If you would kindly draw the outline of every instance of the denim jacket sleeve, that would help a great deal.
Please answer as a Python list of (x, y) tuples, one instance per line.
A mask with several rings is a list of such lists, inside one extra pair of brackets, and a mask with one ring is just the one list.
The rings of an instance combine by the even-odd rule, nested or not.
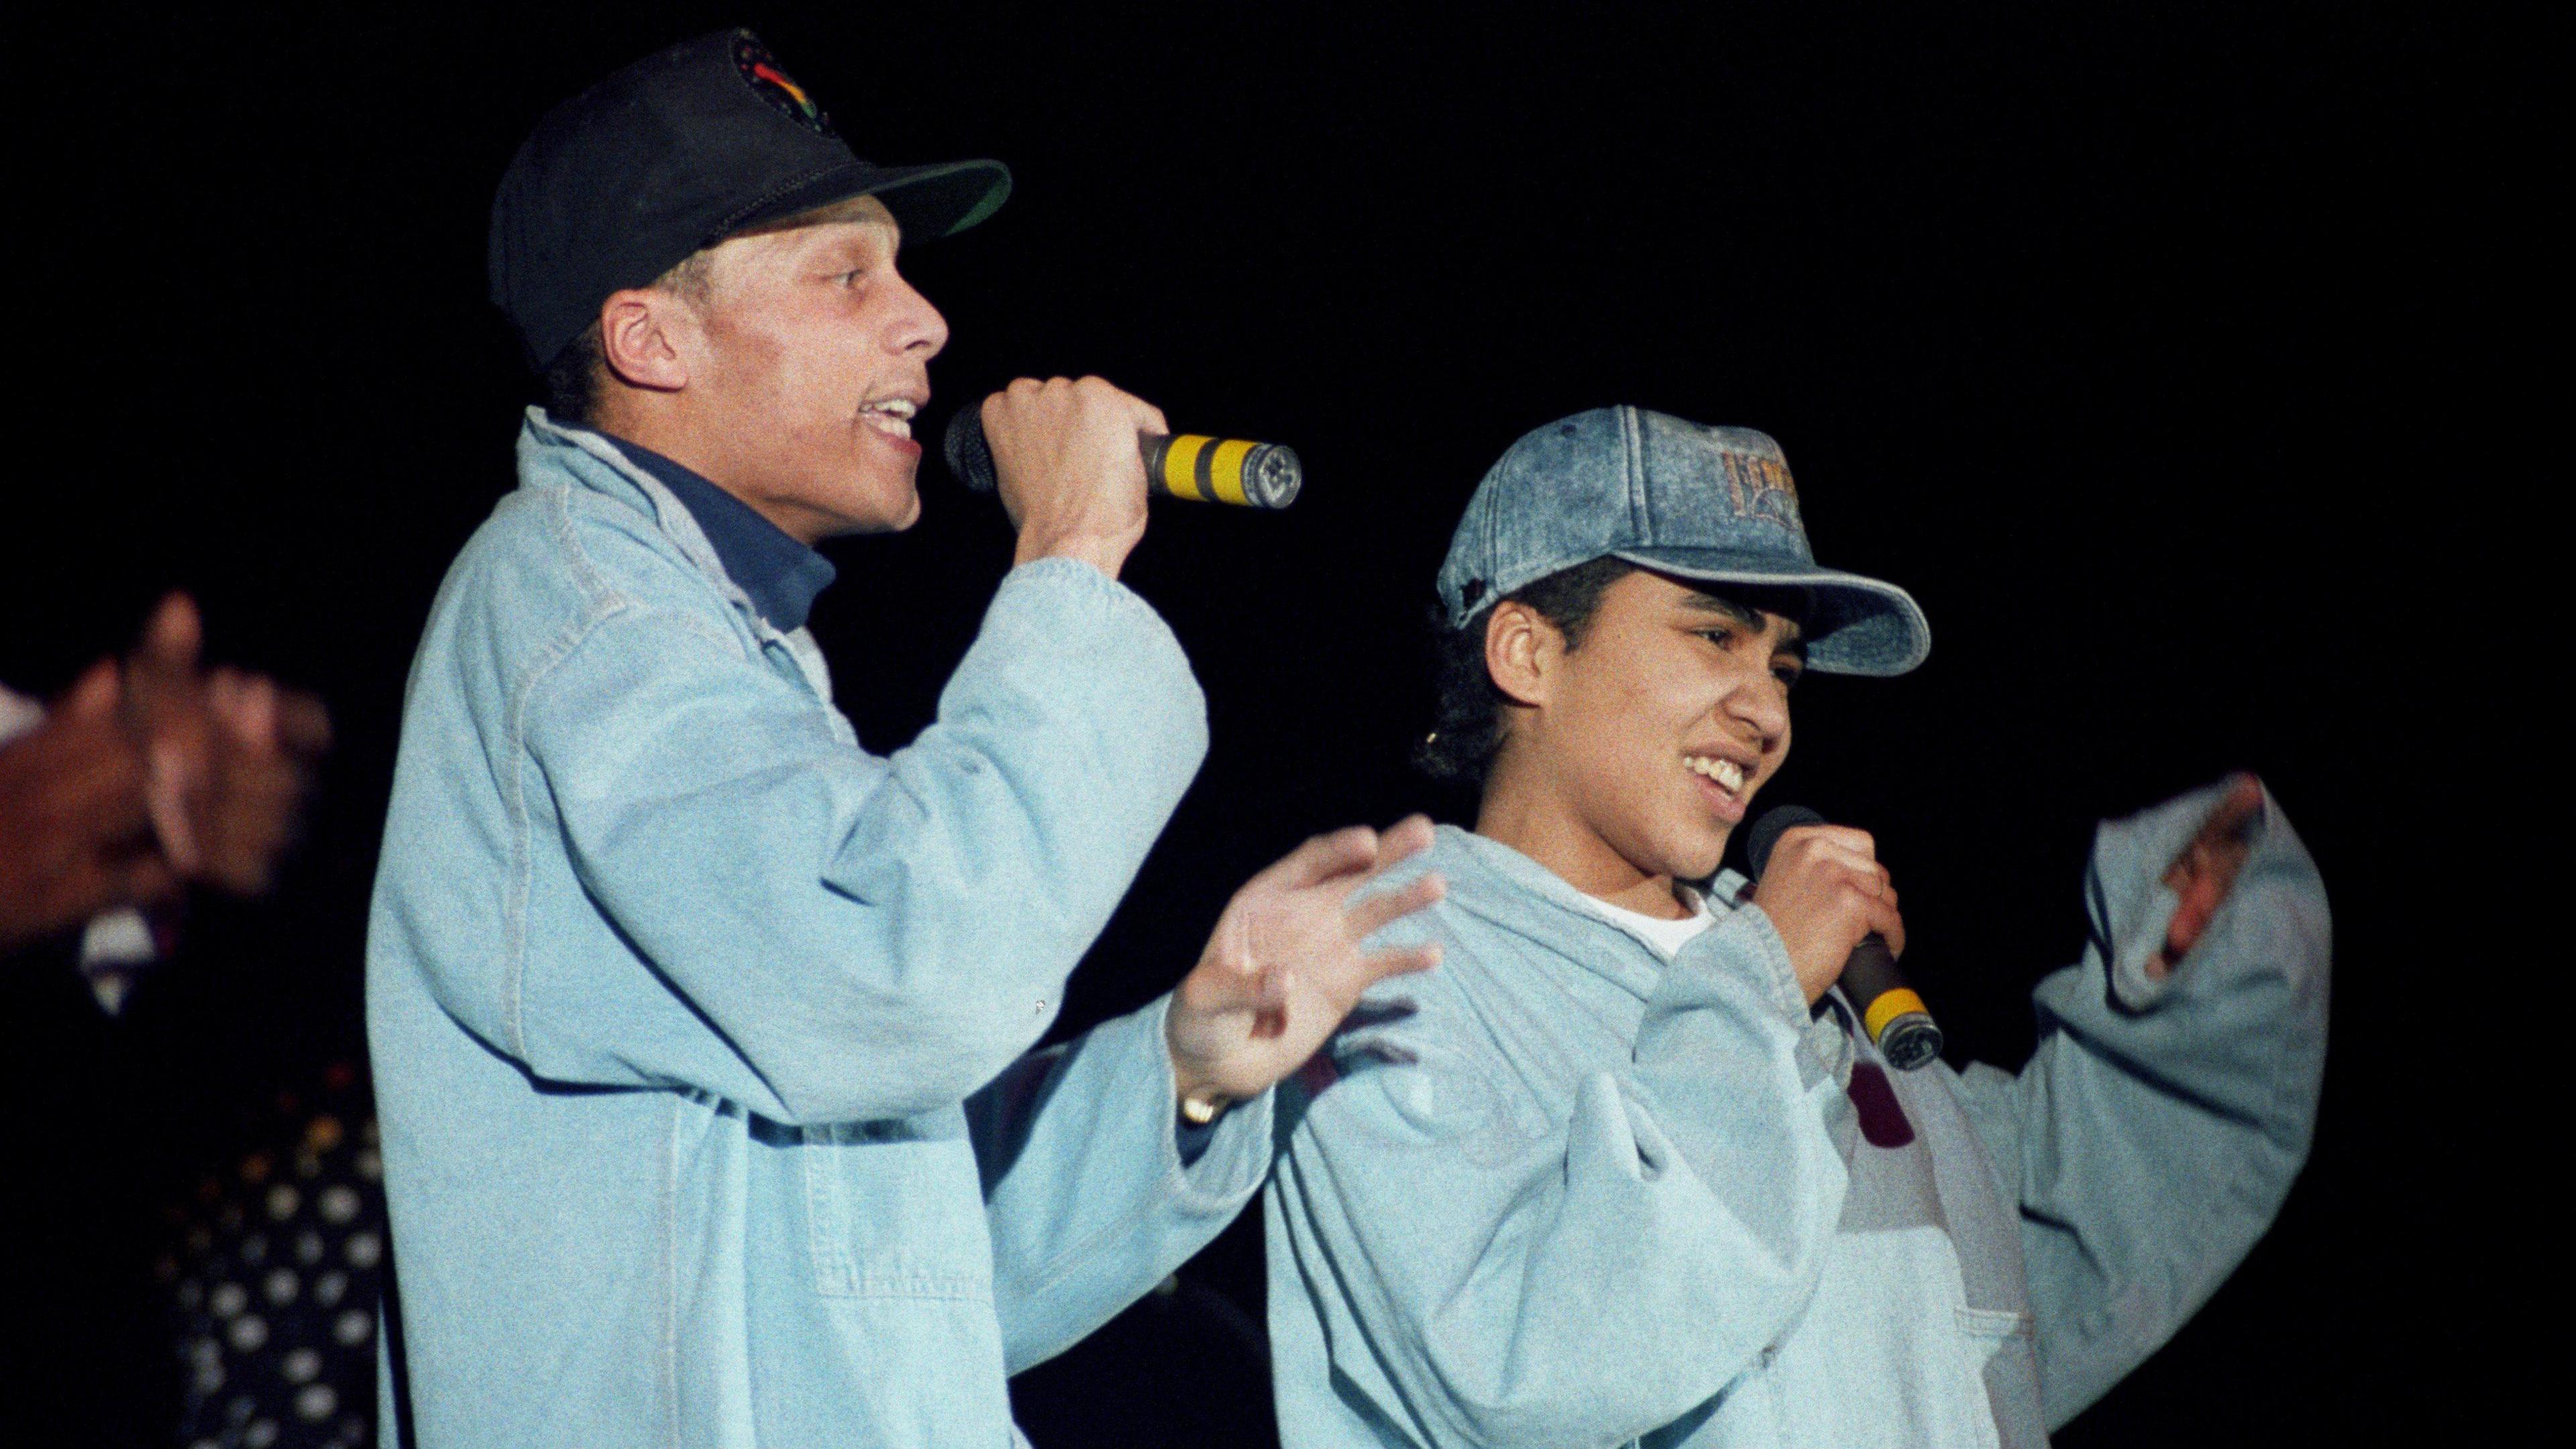
[(1165, 1039), (1168, 994), (1135, 1013), (1104, 1023), (1073, 1041), (1024, 1057), (966, 1104), (981, 1171), (993, 1246), (995, 1299), (1009, 1372), (1017, 1373), (1065, 1350), (1181, 1266), (1231, 1221), (1264, 1180), (1270, 1163), (1270, 1093), (1235, 1105), (1221, 1118), (1201, 1155), (1184, 1165), (1177, 1144), (1177, 1093)]
[(2213, 1293), (2272, 1222), (2310, 1148), (2324, 1066), (2330, 948), (2328, 903), (2315, 865), (2268, 793), (2251, 852), (2228, 898), (2194, 949), (2161, 981), (2145, 974), (2177, 902), (2159, 878), (2220, 798), (2215, 786), (2099, 829), (2087, 882), (2091, 938), (2082, 962), (2051, 975), (2035, 991), (2041, 1045), (2018, 1077), (1978, 1064), (1960, 1078), (1964, 1103), (1999, 1174), (2006, 1202), (2018, 1202), (2044, 1403), (2051, 1428), (2070, 1420), (2164, 1343)]
[(1809, 1017), (1778, 936), (1758, 909), (1746, 908), (1700, 937), (1665, 971), (1645, 1006), (1630, 1070), (1584, 1078), (1564, 1120), (1538, 1121), (1501, 1064), (1478, 1060), (1457, 1031), (1390, 1033), (1390, 1060), (1363, 1064), (1316, 1095), (1272, 1191), (1294, 1200), (1284, 1217), (1309, 1288), (1343, 1297), (1360, 1330), (1329, 1336), (1337, 1386), (1372, 1398), (1376, 1412), (1433, 1445), (1544, 1446), (1620, 1443), (1679, 1419), (1754, 1365), (1809, 1299), (1849, 1181), (1832, 1126), (1842, 1093), (1802, 1037)]
[[(818, 1123), (906, 1116), (961, 1102), (1027, 1048), (1054, 1018), (1066, 977), (1114, 908), (1205, 753), (1204, 701), (1170, 632), (1142, 601), (1082, 563), (1049, 559), (1007, 576), (927, 729), (909, 746), (881, 760), (847, 742), (830, 708), (692, 611), (615, 601), (578, 625), (524, 692), (524, 737), (579, 883), (644, 964), (550, 994), (551, 1012), (525, 1006), (517, 1041), (537, 1076), (576, 1083), (679, 1085), (706, 1091), (787, 1123)], [(676, 994), (686, 1012), (635, 997)]]

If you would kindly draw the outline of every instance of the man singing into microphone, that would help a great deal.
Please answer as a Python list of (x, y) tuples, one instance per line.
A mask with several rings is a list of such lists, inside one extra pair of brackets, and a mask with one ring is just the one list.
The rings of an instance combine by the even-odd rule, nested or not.
[(2277, 806), (2246, 776), (2100, 829), (2088, 881), (2094, 944), (2036, 991), (2042, 1044), (2018, 1076), (1985, 1066), (1893, 1071), (1835, 981), (1868, 933), (1904, 947), (1897, 894), (1866, 833), (1826, 825), (1786, 831), (1754, 890), (1719, 866), (1724, 845), (1789, 749), (1791, 688), (1805, 669), (1894, 676), (1924, 659), (1929, 629), (1901, 589), (1815, 566), (1785, 461), (1769, 437), (1618, 407), (1568, 417), (1519, 439), (1480, 484), (1442, 567), (1441, 721), (1425, 763), (1482, 789), (1474, 833), (1443, 827), (1427, 860), (1450, 884), (1429, 920), (1443, 969), (1378, 988), (1278, 1104), (1288, 1141), (1266, 1202), (1279, 1423), (1286, 1446), (2030, 1446), (2104, 1392), (2202, 1304), (2271, 1221), (2308, 1149), (2323, 1061), (2328, 931), (2318, 875)]
[(1371, 981), (1431, 964), (1429, 949), (1363, 954), (1361, 938), (1437, 896), (1437, 877), (1348, 903), (1372, 873), (1428, 845), (1427, 823), (1320, 837), (1243, 887), (1176, 992), (1055, 1050), (1025, 1058), (1204, 754), (1204, 701), (1169, 630), (1116, 576), (1147, 524), (1138, 433), (1164, 429), (1155, 410), (1097, 380), (1017, 383), (982, 409), (1018, 554), (924, 733), (885, 759), (860, 749), (803, 623), (834, 569), (812, 546), (828, 536), (904, 529), (919, 513), (911, 425), (947, 326), (896, 269), (897, 245), (974, 225), (1002, 202), (1008, 178), (990, 161), (891, 170), (861, 162), (755, 36), (728, 31), (641, 60), (549, 113), (514, 157), (494, 205), (493, 292), (549, 383), (518, 438), (519, 485), (466, 546), (435, 601), (412, 675), (369, 940), (369, 1010), (397, 1273), (382, 1422), (428, 1447), (1009, 1445), (1006, 1375), (1072, 1343), (1173, 1270), (1237, 1212), (1270, 1164), (1269, 1085), (1301, 1062)]

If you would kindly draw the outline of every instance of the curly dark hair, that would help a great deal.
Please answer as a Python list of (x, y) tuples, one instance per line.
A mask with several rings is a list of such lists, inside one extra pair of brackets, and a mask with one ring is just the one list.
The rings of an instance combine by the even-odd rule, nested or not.
[(1638, 566), (1614, 556), (1603, 556), (1547, 576), (1480, 608), (1461, 626), (1449, 629), (1435, 610), (1432, 656), (1436, 699), (1433, 730), (1413, 750), (1413, 763), (1437, 782), (1473, 790), (1482, 784), (1502, 743), (1504, 698), (1491, 677), (1484, 658), (1487, 630), (1494, 608), (1504, 601), (1518, 602), (1538, 613), (1562, 634), (1569, 649), (1578, 648), (1606, 590)]

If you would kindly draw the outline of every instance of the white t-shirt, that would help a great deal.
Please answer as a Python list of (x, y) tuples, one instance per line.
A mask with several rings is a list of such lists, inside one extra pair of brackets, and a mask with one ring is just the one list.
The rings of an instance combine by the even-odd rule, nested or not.
[(1675, 888), (1686, 904), (1696, 907), (1693, 913), (1677, 919), (1663, 919), (1584, 895), (1584, 904), (1607, 921), (1634, 936), (1669, 961), (1693, 938), (1716, 924), (1719, 911), (1726, 909), (1702, 894), (1682, 885)]

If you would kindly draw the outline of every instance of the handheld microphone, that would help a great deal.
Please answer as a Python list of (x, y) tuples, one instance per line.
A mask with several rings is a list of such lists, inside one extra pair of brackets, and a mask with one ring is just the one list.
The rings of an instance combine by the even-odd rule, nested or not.
[[(1177, 498), (1273, 510), (1288, 507), (1302, 488), (1302, 466), (1293, 449), (1280, 445), (1188, 434), (1164, 435), (1139, 433), (1139, 445), (1150, 489)], [(945, 432), (944, 454), (952, 473), (971, 490), (989, 494), (998, 484), (978, 408), (969, 407), (956, 414)]]
[[(1884, 938), (1873, 931), (1854, 948), (1838, 980), (1848, 997), (1861, 1008), (1863, 1030), (1890, 1065), (1902, 1070), (1915, 1070), (1938, 1058), (1944, 1037), (1921, 997), (1906, 983)], [(1819, 813), (1798, 805), (1781, 805), (1766, 812), (1755, 824), (1748, 839), (1748, 858), (1754, 875), (1758, 880), (1779, 837), (1790, 828), (1827, 824)]]

